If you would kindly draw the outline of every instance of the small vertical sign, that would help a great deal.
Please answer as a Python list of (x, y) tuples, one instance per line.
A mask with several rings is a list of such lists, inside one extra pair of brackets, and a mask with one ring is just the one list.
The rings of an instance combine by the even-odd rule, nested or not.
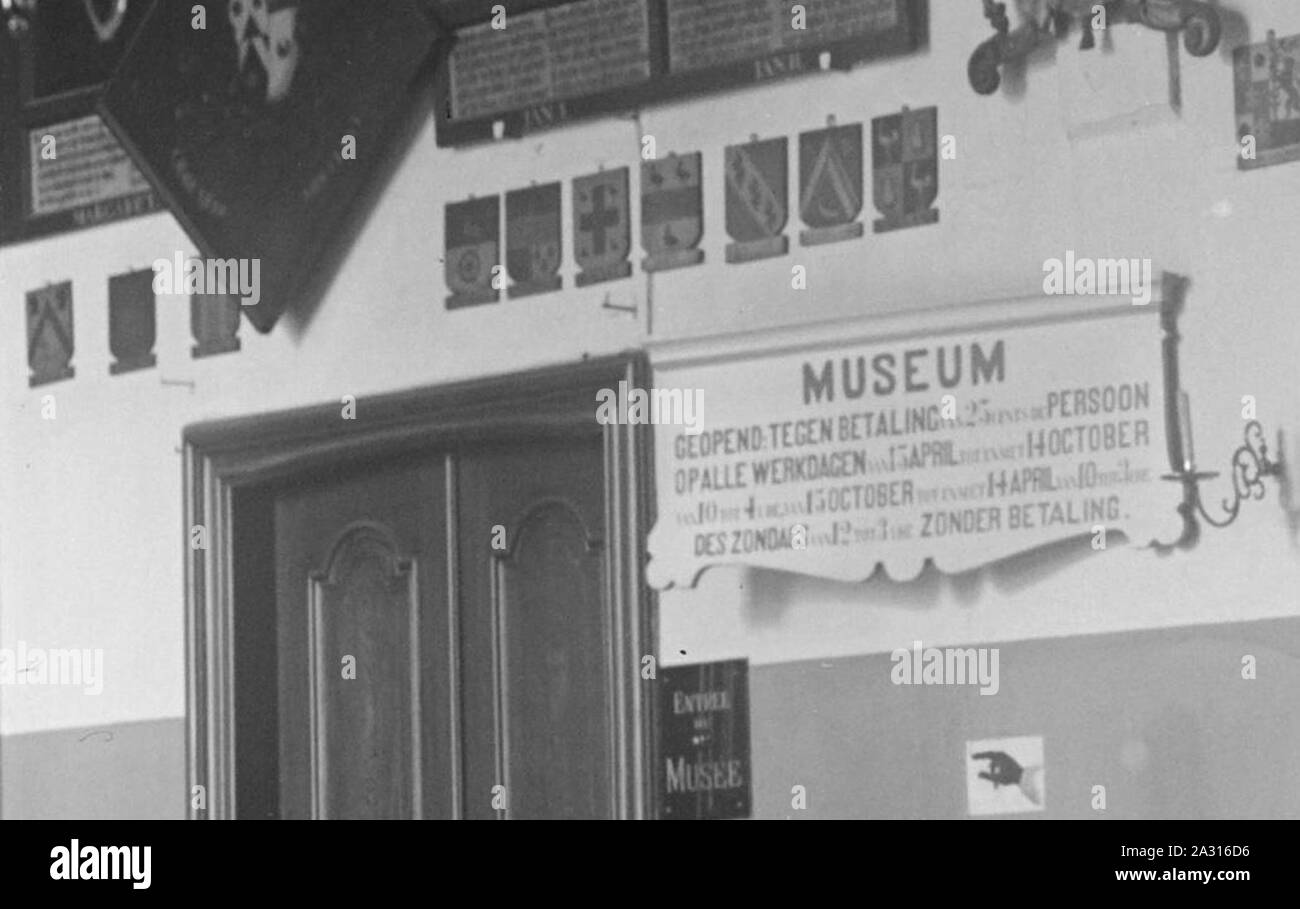
[(736, 660), (661, 669), (660, 716), (661, 748), (660, 768), (661, 818), (669, 819), (749, 818), (752, 800), (747, 660)]

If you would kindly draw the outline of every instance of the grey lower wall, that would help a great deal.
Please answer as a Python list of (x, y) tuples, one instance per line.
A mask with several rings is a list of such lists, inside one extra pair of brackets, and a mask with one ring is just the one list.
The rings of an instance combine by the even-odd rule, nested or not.
[[(1045, 741), (1046, 811), (1019, 817), (1102, 818), (1300, 818), (1300, 630), (1300, 618), (1236, 624), (998, 644), (1000, 691), (983, 697), (974, 688), (893, 685), (889, 654), (750, 667), (754, 817), (965, 818), (965, 741), (1001, 736), (1042, 735)], [(6, 819), (182, 818), (186, 811), (184, 719), (178, 717), (113, 726), (11, 735), (0, 739), (0, 815)], [(806, 788), (807, 810), (791, 809), (791, 789), (798, 784)], [(1241, 678), (1241, 660), (1248, 653), (1257, 659), (1257, 679)], [(1092, 786), (1106, 786), (1107, 810), (1092, 810)]]
[(185, 720), (177, 717), (101, 727), (57, 730), (4, 736), (0, 741), (0, 817), (7, 819), (174, 819), (185, 817), (187, 798), (185, 788)]
[[(1300, 818), (1300, 651), (1300, 618), (1000, 644), (1000, 692), (986, 697), (967, 687), (893, 685), (889, 654), (750, 667), (754, 818), (966, 818), (965, 742), (995, 737), (1043, 735), (1046, 772), (1046, 811), (1013, 815), (1017, 818)], [(791, 791), (798, 784), (806, 788), (807, 809), (793, 810)], [(1242, 679), (1242, 658), (1249, 654), (1256, 658), (1257, 678)], [(1094, 785), (1105, 785), (1107, 810), (1092, 809)]]

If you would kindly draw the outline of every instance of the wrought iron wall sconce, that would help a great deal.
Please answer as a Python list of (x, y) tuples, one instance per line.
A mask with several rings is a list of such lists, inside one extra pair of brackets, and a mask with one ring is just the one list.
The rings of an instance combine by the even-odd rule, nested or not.
[(1277, 479), (1289, 515), (1290, 486), (1279, 431), (1276, 460), (1271, 456), (1261, 422), (1252, 419), (1245, 426), (1243, 442), (1234, 452), (1230, 463), (1232, 474), (1232, 495), (1221, 500), (1220, 513), (1216, 516), (1206, 509), (1200, 487), (1201, 481), (1217, 479), (1221, 473), (1197, 470), (1192, 439), (1189, 397), (1180, 385), (1178, 354), (1179, 333), (1177, 323), (1185, 290), (1189, 282), (1184, 278), (1168, 274), (1166, 281), (1171, 290), (1161, 313), (1164, 380), (1166, 395), (1166, 441), (1171, 473), (1162, 476), (1163, 480), (1182, 484), (1183, 496), (1177, 510), (1183, 520), (1182, 535), (1171, 544), (1154, 543), (1158, 549), (1166, 551), (1174, 548), (1191, 549), (1200, 538), (1200, 520), (1216, 528), (1227, 527), (1239, 517), (1244, 501), (1264, 499), (1266, 491), (1265, 478)]
[(1022, 62), (1039, 47), (1054, 40), (1063, 40), (1069, 33), (1072, 21), (1078, 19), (1082, 31), (1081, 50), (1095, 47), (1093, 21), (1098, 6), (1102, 8), (1107, 25), (1131, 22), (1169, 33), (1182, 33), (1185, 50), (1193, 56), (1206, 56), (1214, 52), (1221, 38), (1222, 24), (1218, 9), (1203, 0), (1045, 0), (1039, 8), (1047, 14), (1041, 21), (1027, 11), (1017, 28), (1011, 29), (1005, 1), (983, 0), (984, 14), (997, 33), (979, 45), (969, 60), (968, 77), (972, 87), (980, 95), (994, 94), (1001, 82), (1000, 66)]
[(1278, 439), (1278, 460), (1271, 459), (1261, 423), (1252, 420), (1246, 426), (1243, 443), (1234, 453), (1231, 461), (1232, 479), (1232, 496), (1223, 498), (1220, 506), (1222, 513), (1217, 518), (1206, 510), (1200, 489), (1200, 481), (1214, 479), (1220, 476), (1219, 472), (1200, 471), (1196, 468), (1189, 451), (1182, 469), (1163, 476), (1164, 480), (1181, 483), (1183, 487), (1183, 500), (1177, 509), (1184, 522), (1183, 534), (1173, 546), (1186, 549), (1195, 545), (1200, 536), (1199, 519), (1216, 528), (1226, 527), (1234, 522), (1240, 514), (1242, 503), (1248, 500), (1262, 500), (1266, 492), (1265, 478), (1272, 477), (1285, 484), (1280, 432)]

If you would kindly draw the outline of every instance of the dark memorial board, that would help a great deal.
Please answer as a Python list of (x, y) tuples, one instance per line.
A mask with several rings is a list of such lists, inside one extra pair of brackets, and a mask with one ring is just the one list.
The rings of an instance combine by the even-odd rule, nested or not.
[(504, 30), (496, 30), (488, 23), (459, 30), (449, 65), (452, 111), (454, 119), (470, 119), (496, 115), (518, 108), (530, 110), (607, 90), (621, 90), (644, 82), (650, 74), (646, 0), (585, 0), (519, 17)]
[(707, 4), (691, 0), (667, 0), (670, 70), (675, 73), (706, 71), (724, 64), (762, 60), (766, 57), (814, 47), (819, 49), (848, 40), (893, 33), (906, 23), (905, 5), (891, 0), (823, 0), (804, 3), (807, 16), (804, 29), (792, 28), (791, 4), (782, 0), (711, 0)]
[(739, 660), (665, 668), (660, 671), (660, 816), (665, 819), (749, 818), (752, 802), (748, 661)]
[(439, 86), (438, 144), (453, 145), (523, 134), (578, 119), (635, 108), (666, 100), (833, 68), (845, 68), (870, 58), (913, 50), (924, 37), (927, 7), (925, 0), (806, 0), (800, 29), (787, 0), (573, 0), (504, 6), (505, 15), (464, 22), (465, 8), (452, 0), (439, 8), (456, 28), (456, 42)]
[(0, 35), (0, 121), (6, 126), (0, 139), (0, 243), (13, 242), (90, 226), (161, 209), (159, 197), (94, 111), (99, 94), (149, 7), (149, 0), (42, 0), (32, 15), (30, 28), (20, 36)]
[(439, 33), (422, 0), (389, 0), (380, 16), (371, 5), (342, 0), (282, 0), (278, 3), (242, 2), (171, 3), (159, 1), (143, 22), (101, 99), (101, 113), (158, 189), (205, 258), (259, 262), (259, 302), (242, 310), (259, 331), (269, 331), (283, 310), (322, 285), (354, 225), (353, 212), (394, 147)]

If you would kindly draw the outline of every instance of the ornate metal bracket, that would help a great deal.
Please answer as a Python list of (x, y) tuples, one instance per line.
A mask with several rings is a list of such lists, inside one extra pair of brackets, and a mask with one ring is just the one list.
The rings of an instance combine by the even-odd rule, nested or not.
[(1184, 522), (1184, 532), (1174, 546), (1189, 548), (1200, 538), (1199, 518), (1215, 528), (1223, 528), (1234, 522), (1240, 514), (1242, 503), (1248, 500), (1263, 500), (1266, 490), (1264, 479), (1268, 477), (1277, 478), (1280, 484), (1284, 484), (1284, 470), (1281, 451), (1281, 439), (1279, 433), (1278, 460), (1271, 459), (1261, 423), (1253, 420), (1246, 425), (1243, 444), (1234, 452), (1231, 460), (1232, 478), (1232, 497), (1221, 499), (1221, 516), (1212, 516), (1204, 506), (1200, 490), (1200, 481), (1219, 477), (1220, 473), (1198, 471), (1190, 464), (1182, 469), (1163, 476), (1164, 480), (1181, 483), (1183, 487), (1183, 500), (1177, 509)]
[(1266, 490), (1264, 478), (1272, 477), (1278, 480), (1283, 507), (1292, 518), (1293, 534), (1300, 515), (1291, 506), (1292, 491), (1279, 432), (1276, 461), (1270, 454), (1261, 423), (1253, 419), (1245, 425), (1243, 444), (1232, 455), (1232, 497), (1221, 500), (1221, 515), (1212, 515), (1204, 506), (1200, 487), (1201, 481), (1216, 479), (1220, 473), (1199, 471), (1195, 465), (1190, 414), (1190, 403), (1181, 383), (1178, 350), (1181, 339), (1178, 324), (1189, 282), (1185, 277), (1166, 273), (1163, 277), (1161, 309), (1163, 380), (1166, 402), (1165, 422), (1167, 453), (1171, 471), (1161, 479), (1182, 484), (1183, 496), (1177, 510), (1183, 521), (1182, 535), (1172, 543), (1150, 542), (1158, 551), (1167, 552), (1175, 548), (1190, 549), (1200, 539), (1200, 520), (1216, 528), (1226, 527), (1237, 519), (1245, 500), (1263, 500)]
[(1086, 50), (1095, 46), (1093, 23), (1097, 5), (1102, 7), (1107, 25), (1128, 22), (1140, 23), (1152, 29), (1183, 34), (1184, 47), (1193, 57), (1212, 54), (1221, 39), (1222, 23), (1218, 10), (1203, 0), (1043, 0), (1039, 8), (1047, 14), (1040, 20), (1027, 13), (1021, 25), (1011, 29), (1004, 2), (983, 0), (984, 14), (997, 33), (977, 47), (968, 64), (968, 79), (977, 94), (987, 95), (997, 91), (1001, 81), (1000, 66), (1022, 62), (1041, 45), (1064, 38), (1069, 34), (1072, 21), (1078, 19), (1082, 31), (1081, 48)]

